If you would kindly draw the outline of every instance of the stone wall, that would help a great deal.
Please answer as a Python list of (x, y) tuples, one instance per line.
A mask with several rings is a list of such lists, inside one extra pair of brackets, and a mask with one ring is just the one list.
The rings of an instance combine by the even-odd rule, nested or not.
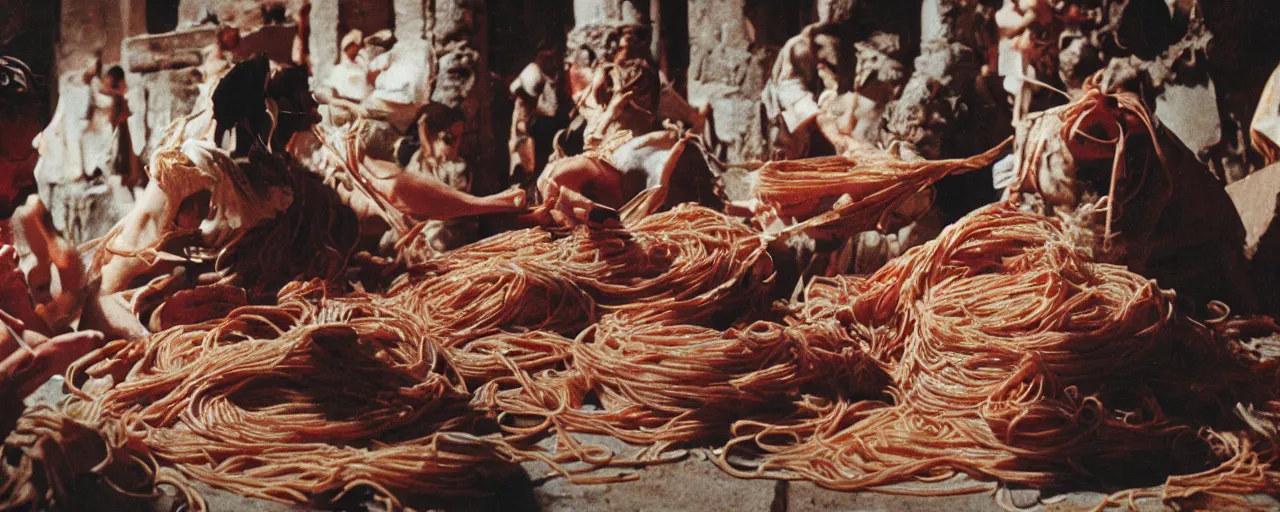
[[(209, 22), (214, 17), (220, 23), (232, 27), (251, 29), (264, 25), (268, 21), (263, 19), (264, 9), (283, 9), (284, 20), (291, 20), (308, 0), (180, 0), (177, 7), (178, 28), (189, 28)], [(316, 4), (330, 3), (334, 0), (317, 0)], [(166, 0), (165, 4), (173, 1)]]
[(70, 72), (80, 73), (91, 64), (97, 56), (101, 56), (103, 62), (112, 63), (119, 62), (121, 57), (121, 43), (124, 37), (120, 7), (128, 3), (103, 0), (63, 0), (61, 6), (61, 32), (59, 37), (56, 73), (60, 76)]
[(748, 0), (691, 0), (689, 4), (690, 65), (688, 71), (688, 100), (695, 108), (710, 106), (710, 128), (717, 156), (733, 163), (764, 158), (766, 154), (760, 115), (760, 96), (781, 43), (775, 40), (757, 40), (757, 25), (769, 25), (774, 18), (766, 15), (754, 20), (748, 6)]
[(481, 194), (495, 192), (499, 185), (496, 176), (494, 161), (490, 156), (492, 148), (496, 147), (489, 108), (493, 89), (488, 70), (487, 19), (485, 5), (482, 0), (435, 0), (424, 26), (434, 45), (435, 72), (431, 86), (431, 102), (446, 107), (461, 110), (466, 120), (464, 136), (458, 151), (468, 164), (472, 192)]
[(609, 53), (609, 41), (625, 30), (634, 30), (639, 37), (641, 46), (650, 46), (653, 35), (652, 26), (649, 19), (649, 2), (645, 0), (575, 0), (573, 6), (575, 27), (567, 35), (567, 45), (568, 55), (573, 56), (578, 49), (587, 48), (598, 58)]
[[(476, 180), (477, 191), (488, 191), (500, 184), (488, 176), (503, 168), (501, 151), (490, 151), (510, 114), (502, 86), (531, 59), (537, 43), (563, 38), (569, 55), (584, 47), (599, 56), (607, 52), (606, 41), (623, 28), (636, 28), (663, 61), (681, 62), (678, 70), (667, 70), (694, 107), (710, 106), (710, 131), (716, 156), (729, 161), (747, 161), (764, 157), (758, 99), (779, 47), (814, 18), (821, 0), (774, 1), (738, 0), (312, 0), (310, 48), (316, 76), (324, 76), (337, 59), (339, 39), (351, 27), (371, 32), (391, 27), (399, 40), (433, 41), (432, 102), (463, 110), (468, 121), (464, 151), (475, 168), (487, 171)], [(244, 46), (285, 60), (291, 26), (264, 25), (272, 15), (290, 20), (309, 0), (63, 0), (52, 7), (62, 17), (49, 83), (68, 73), (79, 73), (99, 54), (107, 64), (121, 62), (129, 73), (132, 144), (146, 158), (148, 141), (171, 120), (187, 111), (194, 97), (199, 48), (211, 41), (210, 20), (246, 29)], [(915, 142), (926, 157), (962, 156), (983, 149), (1009, 133), (1002, 93), (978, 90), (995, 34), (990, 15), (1001, 2), (989, 0), (858, 0), (849, 31), (854, 40), (864, 40), (871, 30), (901, 35), (902, 59), (911, 78), (888, 110), (882, 139)], [(1280, 39), (1268, 38), (1268, 25), (1250, 21), (1272, 3), (1267, 0), (1227, 0), (1220, 2), (1177, 0), (1173, 11), (1196, 11), (1212, 44), (1196, 44), (1177, 64), (1205, 76), (1174, 72), (1153, 104), (1159, 117), (1228, 179), (1241, 177), (1256, 165), (1243, 137), (1260, 88), (1280, 55)], [(1136, 33), (1154, 33), (1152, 49), (1126, 42), (1124, 52), (1110, 47), (1107, 57), (1158, 53), (1177, 46), (1175, 30), (1147, 21), (1123, 22), (1164, 1), (1101, 0), (1081, 3), (1101, 6), (1105, 23), (1118, 40)], [(158, 16), (156, 9), (176, 17), (179, 31), (147, 35), (149, 16)], [(663, 19), (678, 19), (686, 28), (677, 47), (661, 41)], [(0, 36), (14, 30), (16, 15), (0, 20)], [(1057, 84), (1057, 71), (1044, 77)], [(1080, 73), (1092, 73), (1096, 67), (1085, 66)]]
[(574, 18), (578, 27), (604, 23), (620, 23), (639, 24), (647, 22), (651, 3), (647, 0), (576, 0), (573, 8)]
[(134, 151), (145, 161), (149, 160), (153, 143), (171, 122), (189, 114), (194, 106), (202, 79), (197, 69), (202, 61), (201, 50), (214, 43), (217, 29), (213, 25), (165, 34), (136, 36), (124, 42), (124, 67), (129, 85), (128, 101), (133, 114), (129, 122)]
[[(413, 38), (412, 30), (426, 19), (424, 7), (429, 0), (379, 0), (373, 1), (351, 0), (330, 0), (313, 2), (310, 14), (311, 33), (308, 41), (314, 77), (324, 77), (338, 60), (339, 51), (338, 46), (342, 38), (349, 30), (358, 29), (368, 35), (383, 29), (394, 29), (398, 39), (406, 40)], [(319, 79), (313, 83), (320, 84)]]

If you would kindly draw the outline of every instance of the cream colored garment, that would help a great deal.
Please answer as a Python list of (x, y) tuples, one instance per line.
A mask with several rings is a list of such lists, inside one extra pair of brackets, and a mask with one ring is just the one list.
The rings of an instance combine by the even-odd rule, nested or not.
[(1265, 165), (1269, 165), (1280, 161), (1280, 67), (1277, 67), (1268, 81), (1264, 89), (1250, 128), (1251, 141), (1255, 149), (1263, 155)]

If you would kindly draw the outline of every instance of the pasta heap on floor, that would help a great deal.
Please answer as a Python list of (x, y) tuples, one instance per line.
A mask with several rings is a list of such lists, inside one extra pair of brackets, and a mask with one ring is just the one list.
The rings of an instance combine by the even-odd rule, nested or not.
[[(1163, 497), (1171, 501), (1203, 493), (1277, 491), (1271, 435), (1234, 415), (1237, 402), (1275, 412), (1276, 366), (1248, 355), (1223, 322), (1197, 324), (1174, 309), (1171, 292), (1121, 267), (1095, 263), (1074, 248), (1056, 221), (997, 205), (979, 210), (871, 276), (820, 279), (808, 285), (803, 300), (769, 311), (773, 270), (766, 237), (713, 210), (688, 205), (650, 216), (625, 229), (556, 232), (534, 229), (505, 233), (416, 266), (381, 293), (343, 292), (321, 282), (292, 283), (280, 292), (278, 305), (241, 307), (223, 319), (170, 329), (138, 340), (114, 342), (78, 362), (67, 374), (74, 396), (62, 409), (33, 412), (15, 439), (56, 439), (71, 426), (99, 431), (113, 455), (91, 471), (133, 492), (190, 479), (245, 495), (285, 502), (331, 504), (354, 490), (371, 491), (394, 508), (414, 496), (485, 492), (515, 462), (540, 459), (579, 481), (609, 480), (581, 469), (661, 462), (675, 449), (717, 448), (716, 463), (735, 476), (809, 480), (833, 489), (936, 492), (892, 485), (968, 474), (978, 481), (1050, 486), (1101, 480), (1142, 488), (1154, 483), (1132, 475), (1169, 476)], [(574, 439), (573, 433), (605, 434), (645, 449), (628, 457)], [(53, 479), (68, 471), (28, 450), (23, 471)], [(33, 501), (33, 484), (14, 477), (3, 491), (4, 505)], [(126, 480), (120, 460), (137, 460), (153, 478)], [(555, 449), (536, 443), (555, 434)], [(992, 488), (984, 483), (950, 493)]]

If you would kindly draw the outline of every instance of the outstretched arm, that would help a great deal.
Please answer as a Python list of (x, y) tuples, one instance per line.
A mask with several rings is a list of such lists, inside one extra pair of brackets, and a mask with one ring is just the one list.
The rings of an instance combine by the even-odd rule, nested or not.
[(517, 189), (482, 197), (472, 195), (455, 189), (437, 179), (405, 171), (393, 163), (366, 158), (362, 164), (372, 171), (370, 178), (375, 189), (400, 211), (417, 218), (441, 220), (497, 213), (522, 211), (525, 207), (525, 193)]
[(626, 197), (622, 189), (621, 174), (616, 168), (602, 160), (581, 155), (558, 160), (548, 165), (538, 180), (538, 189), (544, 197), (551, 197), (553, 188), (562, 188), (576, 192), (586, 200), (611, 208), (620, 208), (630, 198)]

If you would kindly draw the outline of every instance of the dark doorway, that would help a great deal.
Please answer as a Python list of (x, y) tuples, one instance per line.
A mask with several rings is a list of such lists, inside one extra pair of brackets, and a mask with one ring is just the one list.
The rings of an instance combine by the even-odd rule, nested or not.
[(661, 20), (659, 38), (662, 51), (664, 68), (668, 78), (679, 93), (685, 96), (687, 84), (687, 70), (690, 64), (690, 55), (688, 11), (688, 0), (660, 0)]
[(148, 33), (153, 34), (170, 32), (176, 29), (179, 21), (179, 2), (172, 0), (146, 0), (145, 4), (146, 14), (146, 28)]

